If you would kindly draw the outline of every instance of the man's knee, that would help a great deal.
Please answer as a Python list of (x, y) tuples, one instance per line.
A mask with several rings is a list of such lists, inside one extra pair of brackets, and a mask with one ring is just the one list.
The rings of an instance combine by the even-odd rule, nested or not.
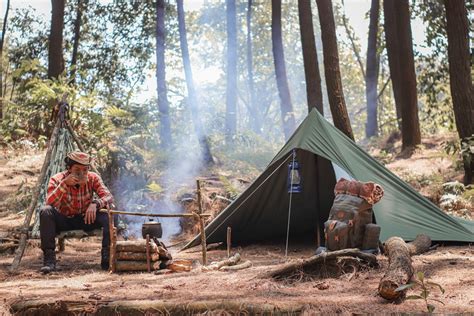
[(47, 218), (52, 217), (54, 216), (55, 208), (49, 205), (44, 205), (40, 210), (40, 218)]

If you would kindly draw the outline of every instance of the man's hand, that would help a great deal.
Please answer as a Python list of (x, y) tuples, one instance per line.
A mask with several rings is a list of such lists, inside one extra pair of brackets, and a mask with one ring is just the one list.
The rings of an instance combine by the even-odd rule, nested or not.
[(79, 178), (75, 175), (72, 173), (71, 172), (63, 181), (69, 186), (73, 186), (77, 184), (79, 184)]
[(95, 203), (91, 203), (87, 209), (85, 213), (84, 220), (85, 224), (91, 224), (95, 222), (96, 216), (96, 207), (97, 207)]

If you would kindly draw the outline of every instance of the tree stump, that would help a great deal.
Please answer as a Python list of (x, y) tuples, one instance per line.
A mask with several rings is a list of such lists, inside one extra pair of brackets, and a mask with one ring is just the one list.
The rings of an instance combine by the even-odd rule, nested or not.
[(408, 283), (411, 279), (414, 273), (411, 256), (414, 255), (420, 254), (429, 250), (431, 243), (431, 239), (425, 235), (418, 235), (416, 239), (412, 242), (407, 244), (401, 237), (390, 237), (385, 243), (385, 252), (389, 259), (389, 267), (379, 283), (378, 292), (384, 298), (391, 301), (396, 300), (405, 296), (406, 291), (396, 291), (397, 288)]

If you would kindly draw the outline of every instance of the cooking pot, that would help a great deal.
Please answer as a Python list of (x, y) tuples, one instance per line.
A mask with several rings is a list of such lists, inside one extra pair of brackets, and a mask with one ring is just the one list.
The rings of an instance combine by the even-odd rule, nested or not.
[(149, 221), (142, 224), (142, 234), (143, 238), (146, 238), (147, 233), (151, 238), (155, 237), (156, 238), (161, 238), (162, 236), (162, 227), (160, 222), (154, 222), (153, 219), (149, 219)]

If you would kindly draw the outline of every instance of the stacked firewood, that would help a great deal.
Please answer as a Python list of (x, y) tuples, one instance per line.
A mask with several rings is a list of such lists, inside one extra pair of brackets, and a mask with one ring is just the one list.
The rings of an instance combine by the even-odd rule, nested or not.
[(152, 240), (117, 241), (115, 248), (115, 271), (119, 272), (122, 271), (153, 271), (158, 270), (161, 268), (166, 268), (173, 258), (166, 248), (164, 244), (156, 239)]

